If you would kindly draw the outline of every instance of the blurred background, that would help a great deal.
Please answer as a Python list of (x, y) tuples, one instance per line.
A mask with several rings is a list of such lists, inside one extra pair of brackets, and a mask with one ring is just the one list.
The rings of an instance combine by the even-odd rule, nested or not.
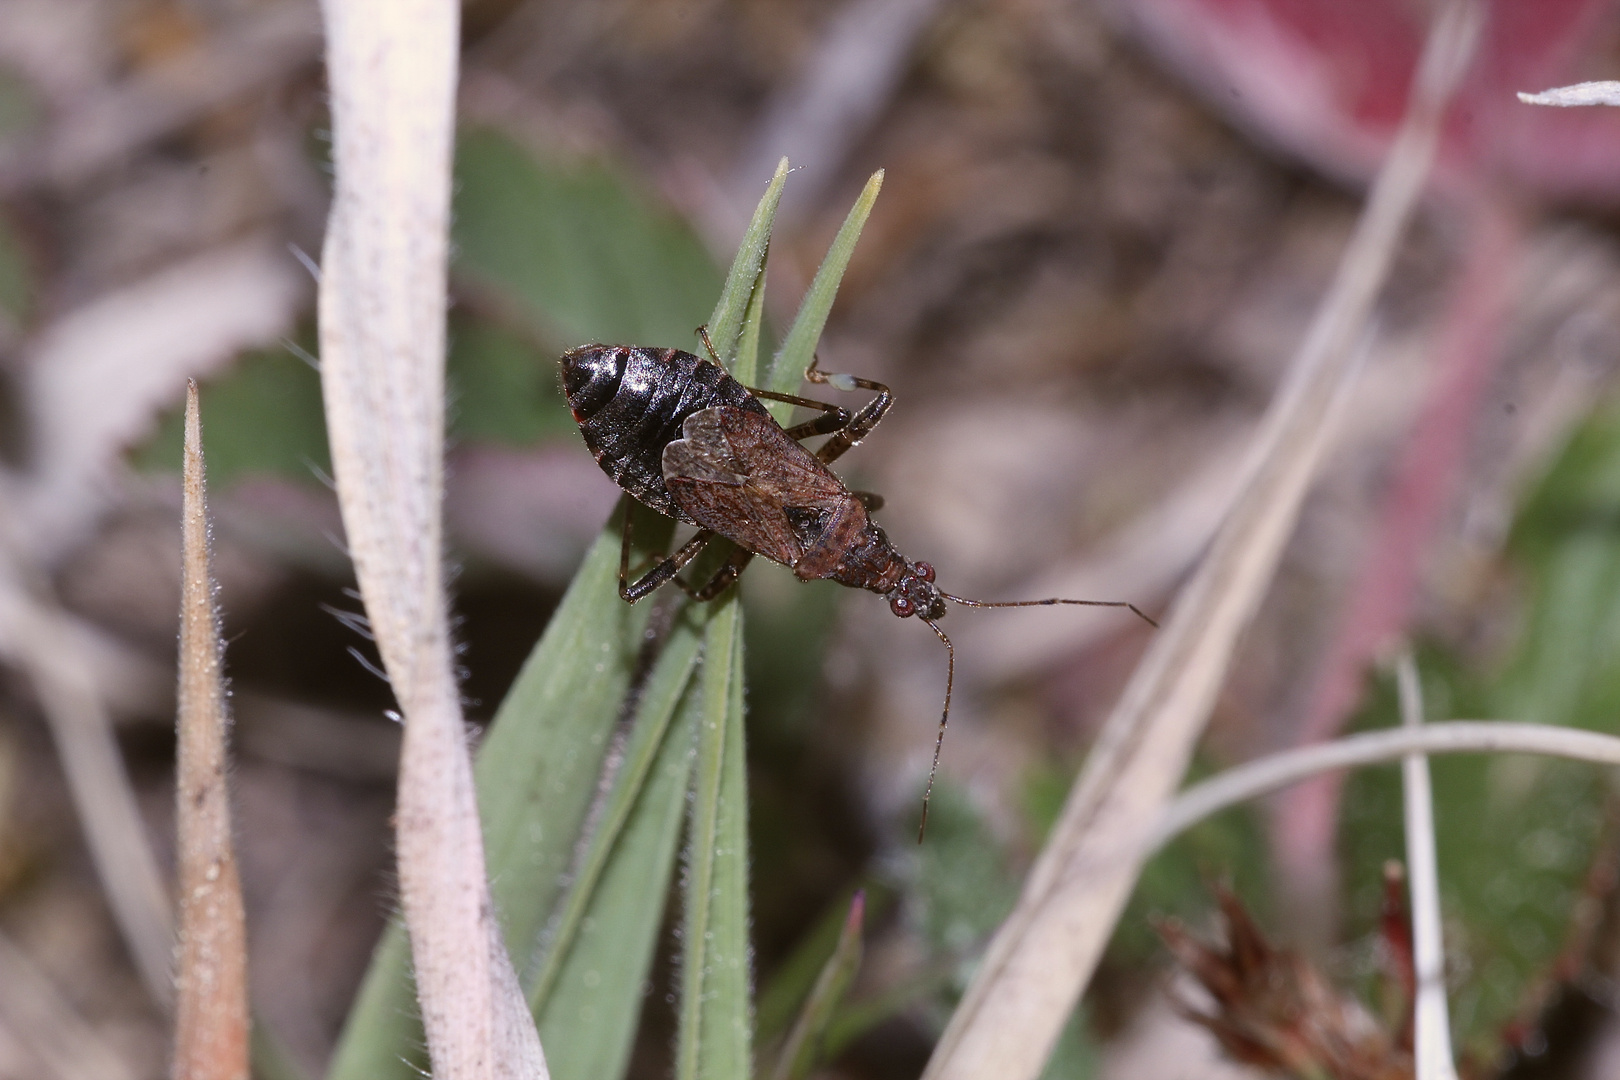
[[(556, 384), (556, 354), (590, 340), (692, 348), (750, 212), (781, 155), (794, 163), (771, 251), (768, 310), (779, 332), (866, 176), (887, 176), (819, 350), (823, 368), (881, 379), (898, 394), (892, 417), (840, 466), (852, 483), (884, 493), (889, 535), (955, 593), (992, 600), (1058, 595), (1128, 600), (1161, 614), (1232, 498), (1237, 465), (1333, 270), (1402, 112), (1431, 8), (1413, 0), (466, 0), (450, 325), (451, 444), (446, 508), (470, 716), (491, 714), (618, 495), (581, 445)], [(164, 1075), (167, 1024), (119, 930), (167, 875), (172, 843), (173, 671), (179, 574), (179, 407), (186, 377), (199, 378), (236, 720), (235, 787), (257, 1017), (309, 1076), (320, 1075), (391, 902), (389, 818), (398, 733), (364, 638), (329, 480), (314, 349), (313, 284), (330, 184), (319, 9), (308, 0), (0, 0), (0, 987), (0, 1078)], [(1432, 718), (1516, 718), (1620, 732), (1620, 115), (1523, 107), (1512, 92), (1620, 75), (1620, 7), (1611, 0), (1480, 0), (1489, 12), (1425, 202), (1381, 300), (1356, 395), (1200, 751), (1198, 773), (1395, 718), (1387, 655), (1402, 637), (1416, 641)], [(1127, 614), (1087, 609), (957, 613), (958, 688), (927, 844), (912, 843), (946, 667), (938, 641), (876, 600), (758, 564), (746, 575), (756, 970), (762, 1037), (789, 1022), (784, 1006), (859, 887), (868, 890), (868, 961), (831, 1037), (829, 1077), (915, 1077), (1151, 631)], [(1454, 1021), (1471, 1076), (1620, 1076), (1620, 802), (1609, 778), (1568, 762), (1464, 758), (1434, 763)], [(1392, 767), (1308, 787), (1208, 822), (1152, 863), (1048, 1075), (1056, 1077), (1249, 1077), (1171, 1006), (1172, 965), (1150, 919), (1174, 915), (1208, 928), (1214, 884), (1230, 883), (1263, 927), (1380, 1015), (1388, 941), (1378, 933), (1384, 861), (1402, 856), (1399, 787)], [(654, 971), (632, 1076), (665, 1074), (670, 971)], [(98, 874), (86, 830), (111, 854), (154, 845), (159, 873)], [(124, 768), (93, 749), (103, 723), (114, 723)]]

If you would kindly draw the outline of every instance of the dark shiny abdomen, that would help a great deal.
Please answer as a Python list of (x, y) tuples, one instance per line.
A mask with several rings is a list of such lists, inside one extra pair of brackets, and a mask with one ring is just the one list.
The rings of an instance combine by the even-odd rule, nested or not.
[(696, 524), (676, 506), (663, 480), (661, 463), (664, 446), (681, 436), (682, 424), (691, 413), (716, 405), (731, 405), (766, 414), (764, 407), (743, 386), (712, 363), (685, 351), (621, 346), (587, 345), (567, 352), (560, 358), (564, 392), (586, 443), (601, 467), (617, 484), (655, 511)]

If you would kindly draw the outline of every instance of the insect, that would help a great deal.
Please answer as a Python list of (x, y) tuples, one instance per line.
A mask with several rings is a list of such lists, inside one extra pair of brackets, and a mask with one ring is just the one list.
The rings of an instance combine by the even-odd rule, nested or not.
[[(948, 719), (954, 678), (954, 646), (939, 625), (948, 601), (966, 607), (991, 608), (1065, 604), (1127, 608), (1154, 626), (1155, 622), (1129, 602), (1055, 598), (993, 603), (958, 597), (937, 587), (933, 565), (904, 557), (870, 516), (883, 505), (880, 496), (850, 489), (827, 467), (869, 435), (891, 407), (894, 395), (884, 384), (851, 375), (823, 372), (814, 361), (804, 374), (807, 381), (843, 391), (867, 390), (876, 395), (853, 413), (838, 406), (806, 398), (745, 387), (721, 368), (705, 327), (698, 330), (712, 361), (678, 349), (592, 344), (567, 351), (560, 362), (564, 393), (587, 446), (603, 470), (624, 490), (654, 511), (698, 527), (692, 538), (637, 579), (630, 581), (631, 521), (626, 513), (619, 569), (619, 595), (632, 604), (671, 581), (697, 601), (713, 600), (732, 584), (756, 554), (786, 565), (802, 580), (829, 579), (884, 596), (896, 617), (918, 617), (947, 647), (947, 686), (918, 832), (921, 840)], [(678, 573), (718, 535), (737, 548), (707, 583), (694, 586)], [(763, 406), (761, 398), (812, 409), (819, 415), (784, 430)], [(800, 440), (824, 435), (829, 437), (812, 453)]]

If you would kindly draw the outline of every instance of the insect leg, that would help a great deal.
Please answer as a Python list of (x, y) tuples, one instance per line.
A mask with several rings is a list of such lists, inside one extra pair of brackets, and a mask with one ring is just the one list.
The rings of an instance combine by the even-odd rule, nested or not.
[(712, 362), (723, 369), (726, 367), (719, 357), (712, 343), (705, 323), (696, 328), (695, 332), (701, 339)]
[(714, 599), (732, 585), (754, 556), (754, 552), (739, 546), (708, 582), (700, 588), (694, 590), (683, 580), (677, 577), (676, 581), (694, 601), (705, 602)]
[(755, 396), (820, 411), (823, 415), (788, 429), (786, 433), (788, 437), (797, 440), (833, 433), (847, 426), (851, 419), (851, 414), (841, 407), (812, 399), (753, 388), (748, 390)]
[(677, 576), (678, 571), (699, 554), (714, 537), (712, 530), (702, 529), (673, 555), (660, 561), (634, 583), (629, 582), (629, 558), (631, 546), (631, 513), (627, 507), (623, 528), (619, 573), (619, 591), (621, 598), (630, 603), (637, 602), (673, 578), (685, 589), (690, 590)]
[(805, 373), (805, 378), (812, 383), (832, 385), (835, 389), (850, 391), (858, 388), (875, 391), (878, 395), (861, 408), (843, 427), (836, 431), (816, 452), (817, 458), (825, 463), (831, 463), (857, 444), (876, 427), (893, 403), (893, 396), (888, 387), (875, 381), (846, 374), (821, 372), (815, 359)]
[(853, 491), (852, 493), (863, 505), (867, 511), (874, 512), (882, 509), (885, 504), (884, 497), (878, 493), (866, 491)]

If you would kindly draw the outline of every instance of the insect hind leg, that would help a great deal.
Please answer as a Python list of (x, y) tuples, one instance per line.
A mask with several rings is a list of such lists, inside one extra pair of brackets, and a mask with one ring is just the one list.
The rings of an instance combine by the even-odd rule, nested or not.
[(707, 583), (701, 587), (695, 589), (679, 577), (675, 578), (676, 582), (695, 602), (705, 602), (716, 598), (734, 583), (752, 559), (755, 553), (739, 546)]
[(709, 529), (700, 530), (672, 556), (659, 558), (655, 565), (633, 583), (629, 581), (629, 563), (631, 547), (633, 509), (626, 505), (624, 518), (618, 579), (619, 593), (622, 599), (632, 605), (672, 579), (690, 595), (695, 595), (691, 586), (678, 576), (678, 572), (701, 552), (715, 536)]

